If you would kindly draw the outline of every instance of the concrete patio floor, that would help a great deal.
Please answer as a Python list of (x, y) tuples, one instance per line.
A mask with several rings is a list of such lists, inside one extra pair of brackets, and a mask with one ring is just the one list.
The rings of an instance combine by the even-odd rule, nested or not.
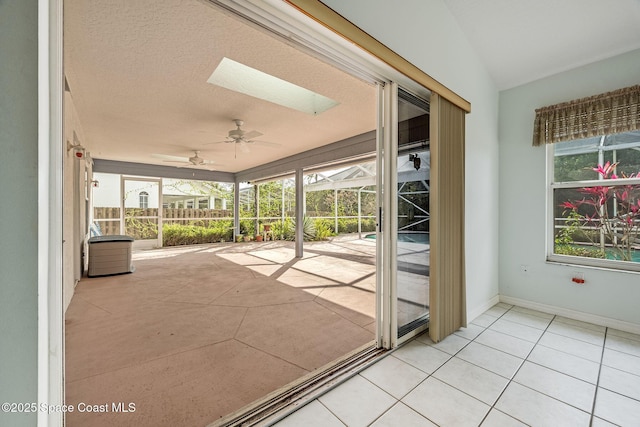
[(66, 315), (66, 403), (75, 405), (81, 403), (99, 405), (121, 402), (135, 404), (135, 412), (67, 413), (66, 426), (151, 426), (206, 425), (374, 340), (375, 332), (375, 240), (339, 237), (330, 241), (305, 244), (305, 257), (295, 260), (293, 242), (228, 243), (161, 249), (134, 253), (134, 274), (81, 279)]

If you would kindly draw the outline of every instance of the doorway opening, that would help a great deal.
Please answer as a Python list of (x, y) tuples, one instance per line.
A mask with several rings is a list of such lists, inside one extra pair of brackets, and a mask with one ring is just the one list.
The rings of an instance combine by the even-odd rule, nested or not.
[[(65, 131), (84, 135), (88, 158), (95, 159), (94, 172), (126, 175), (121, 192), (130, 194), (121, 205), (120, 228), (123, 235), (137, 232), (126, 223), (154, 227), (158, 231), (148, 239), (163, 247), (167, 221), (185, 221), (190, 216), (169, 217), (165, 209), (217, 210), (210, 199), (172, 197), (157, 188), (128, 188), (125, 182), (164, 182), (164, 178), (225, 183), (233, 188), (233, 198), (222, 198), (233, 213), (232, 240), (134, 253), (135, 274), (82, 280), (66, 294), (71, 300), (66, 316), (67, 340), (67, 400), (85, 399), (87, 389), (102, 393), (96, 400), (134, 398), (145, 390), (149, 399), (136, 406), (137, 417), (155, 413), (168, 416), (152, 405), (177, 408), (171, 414), (179, 422), (211, 421), (315, 372), (347, 354), (380, 342), (379, 252), (381, 203), (378, 170), (370, 163), (354, 161), (373, 154), (380, 145), (379, 84), (308, 55), (238, 19), (196, 0), (179, 11), (163, 3), (152, 6), (160, 26), (146, 26), (144, 36), (127, 31), (138, 28), (134, 17), (149, 14), (148, 8), (132, 15), (98, 3), (82, 9), (76, 0), (65, 0), (65, 62), (69, 91), (65, 108), (69, 124)], [(425, 325), (428, 289), (428, 241), (414, 241), (419, 234), (428, 236), (428, 138), (418, 139), (414, 124), (427, 110), (412, 101), (409, 115), (398, 114), (394, 169), (403, 187), (387, 186), (389, 195), (397, 192), (395, 226), (384, 230), (388, 242), (400, 235), (412, 239), (396, 246), (398, 273), (393, 280), (396, 312), (383, 320), (399, 319), (396, 338)], [(206, 82), (214, 65), (229, 56), (310, 87), (339, 102), (325, 112), (310, 115)], [(297, 257), (297, 249), (284, 236), (290, 208), (297, 210), (302, 204), (304, 216), (297, 216), (297, 223), (312, 222), (316, 241), (306, 243), (303, 257)], [(69, 415), (67, 423), (112, 423), (111, 415), (100, 415), (90, 420)], [(289, 177), (295, 175), (307, 181), (301, 197), (291, 192)], [(235, 396), (220, 381), (246, 388)], [(180, 412), (180, 399), (188, 399), (197, 406)], [(110, 219), (96, 216), (87, 220), (85, 235), (93, 222)], [(266, 384), (269, 377), (277, 377), (279, 384)], [(178, 22), (193, 22), (192, 28), (183, 28)], [(167, 166), (167, 160), (181, 163), (179, 167)], [(419, 177), (403, 175), (413, 168)], [(142, 48), (131, 41), (148, 40)], [(240, 366), (224, 365), (229, 361), (245, 363)], [(173, 54), (181, 60), (173, 62), (166, 59)], [(405, 122), (409, 139), (403, 140)], [(91, 171), (84, 184), (94, 180)], [(211, 40), (221, 52), (211, 50)], [(123, 31), (114, 36), (114, 25)], [(190, 15), (181, 20), (176, 12)], [(275, 203), (280, 191), (282, 204)], [(229, 130), (229, 122), (239, 127)]]
[[(80, 278), (79, 283), (66, 287), (69, 304), (65, 314), (65, 390), (67, 403), (124, 401), (135, 404), (135, 413), (67, 413), (66, 425), (114, 425), (124, 421), (139, 425), (194, 425), (211, 423), (268, 395), (328, 368), (333, 362), (375, 343), (375, 243), (360, 240), (353, 226), (357, 193), (346, 187), (337, 189), (338, 229), (327, 230), (324, 206), (306, 216), (314, 222), (315, 236), (309, 233), (302, 258), (298, 258), (290, 233), (296, 207), (303, 203), (292, 190), (292, 172), (375, 152), (376, 83), (363, 80), (283, 42), (279, 38), (207, 3), (193, 0), (174, 8), (174, 2), (134, 3), (125, 7), (65, 0), (65, 71), (69, 89), (65, 109), (66, 133), (76, 132), (92, 167), (84, 185), (94, 181), (88, 221), (77, 237), (83, 241), (94, 223), (135, 238), (132, 259), (135, 271), (129, 274)], [(324, 112), (308, 113), (207, 81), (226, 57), (337, 101), (336, 105)], [(228, 229), (220, 240), (184, 245), (186, 237), (211, 234), (226, 225)], [(116, 179), (110, 201), (97, 193), (110, 191), (107, 174)], [(151, 25), (139, 26), (139, 16), (154, 16)], [(310, 205), (316, 192), (309, 189), (306, 199)], [(338, 180), (333, 174), (325, 174), (326, 182)]]

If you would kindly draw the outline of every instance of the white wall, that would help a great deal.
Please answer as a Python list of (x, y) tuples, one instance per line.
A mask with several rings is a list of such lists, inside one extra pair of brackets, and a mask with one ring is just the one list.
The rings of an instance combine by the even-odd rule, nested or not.
[[(120, 207), (121, 179), (121, 174), (101, 173), (98, 172), (93, 174), (93, 178), (99, 182), (99, 186), (92, 189), (94, 206), (97, 207)], [(124, 192), (130, 193), (124, 207), (139, 208), (139, 199), (138, 195), (142, 191), (149, 193), (149, 208), (157, 208), (159, 205), (159, 195), (157, 185), (146, 181), (128, 181)], [(162, 178), (162, 186), (163, 196), (170, 195), (177, 195), (184, 196), (184, 199), (205, 198), (204, 196), (198, 195), (198, 191), (193, 189), (191, 185), (187, 184), (185, 180), (178, 180), (167, 178)], [(213, 196), (207, 197), (210, 201), (212, 207), (216, 198)]]
[(148, 208), (159, 208), (159, 184), (154, 182), (138, 181), (126, 180), (124, 189), (125, 195), (125, 208), (140, 208), (140, 193), (144, 191), (144, 192), (148, 193)]
[(93, 207), (120, 207), (121, 177), (119, 174), (102, 173), (95, 172), (93, 175), (93, 179), (98, 181), (98, 187), (92, 188), (93, 200)]
[[(532, 147), (532, 137), (535, 109), (544, 106), (614, 90), (640, 83), (640, 50), (582, 67), (521, 86), (500, 93), (500, 294), (541, 304), (636, 324), (640, 324), (640, 275), (606, 270), (588, 269), (545, 263), (546, 210), (545, 161), (545, 147)], [(573, 271), (584, 271), (586, 285), (577, 285), (570, 281)], [(529, 265), (529, 272), (521, 273), (520, 265)]]
[(470, 319), (484, 311), (489, 301), (498, 295), (498, 92), (490, 77), (442, 0), (404, 0), (400, 2), (390, 2), (386, 0), (322, 0), (329, 6), (361, 28), (470, 102), (473, 110), (466, 118), (466, 201), (467, 217), (466, 221), (467, 307)]
[[(86, 220), (86, 197), (85, 168), (91, 165), (85, 159), (79, 159), (74, 156), (74, 151), (65, 151), (64, 161), (63, 198), (63, 295), (64, 304), (63, 308), (65, 312), (72, 298), (76, 284), (81, 279), (81, 272), (85, 268), (82, 264), (82, 251), (86, 251), (85, 244), (87, 227)], [(65, 111), (64, 118), (64, 143), (79, 144), (87, 148), (87, 143), (70, 93), (65, 91), (64, 106)], [(74, 142), (74, 131), (77, 138)]]

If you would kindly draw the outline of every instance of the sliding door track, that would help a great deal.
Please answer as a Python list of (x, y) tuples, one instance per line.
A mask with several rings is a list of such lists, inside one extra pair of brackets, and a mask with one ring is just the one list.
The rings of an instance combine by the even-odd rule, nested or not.
[(209, 427), (252, 426), (265, 426), (279, 421), (297, 409), (328, 391), (334, 386), (353, 376), (376, 361), (389, 350), (375, 348), (371, 343), (357, 349), (335, 362), (325, 366), (288, 385), (241, 409), (209, 425)]

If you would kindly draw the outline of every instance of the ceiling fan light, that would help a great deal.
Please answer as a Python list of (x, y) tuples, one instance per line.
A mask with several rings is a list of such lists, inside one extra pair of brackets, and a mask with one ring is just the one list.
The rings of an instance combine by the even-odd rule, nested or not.
[(228, 133), (229, 138), (236, 139), (242, 138), (245, 132), (243, 130), (239, 129), (232, 129), (234, 130), (230, 130)]

